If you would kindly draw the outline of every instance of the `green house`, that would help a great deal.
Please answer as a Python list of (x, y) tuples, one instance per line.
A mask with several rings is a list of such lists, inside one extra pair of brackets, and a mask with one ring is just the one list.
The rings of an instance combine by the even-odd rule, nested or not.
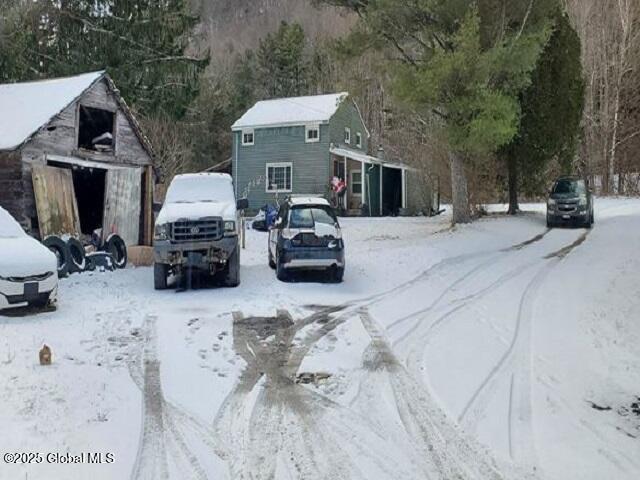
[[(425, 211), (423, 198), (428, 198), (414, 186), (419, 187), (415, 171), (404, 164), (390, 162), (368, 154), (370, 135), (358, 107), (349, 94), (343, 93), (259, 101), (232, 125), (233, 139), (232, 171), (237, 198), (248, 198), (252, 209), (256, 210), (267, 203), (273, 203), (290, 195), (322, 196), (333, 202), (344, 215), (370, 215), (374, 216)], [(332, 191), (331, 183), (334, 176), (347, 183), (346, 193), (338, 198)]]

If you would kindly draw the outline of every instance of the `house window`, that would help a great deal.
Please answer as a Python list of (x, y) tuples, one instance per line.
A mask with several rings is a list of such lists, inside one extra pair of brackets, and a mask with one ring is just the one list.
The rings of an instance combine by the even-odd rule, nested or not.
[(78, 123), (78, 148), (93, 151), (107, 153), (115, 153), (115, 112), (101, 109), (88, 107), (80, 105), (79, 110)]
[(362, 171), (351, 171), (351, 180), (350, 184), (351, 190), (351, 194), (356, 195), (362, 195)]
[(358, 148), (362, 148), (362, 135), (359, 131), (357, 134), (356, 132), (356, 145)]
[(267, 179), (266, 192), (292, 192), (292, 163), (271, 163), (266, 165), (266, 177)]
[(242, 131), (242, 144), (243, 146), (247, 146), (254, 145), (254, 131), (252, 130), (244, 130), (246, 131)]
[(305, 130), (306, 130), (306, 136), (305, 138), (307, 143), (316, 143), (320, 141), (320, 127), (317, 125), (313, 126), (307, 126)]
[(351, 142), (351, 131), (349, 127), (345, 128), (345, 134), (344, 138), (345, 144), (350, 144)]

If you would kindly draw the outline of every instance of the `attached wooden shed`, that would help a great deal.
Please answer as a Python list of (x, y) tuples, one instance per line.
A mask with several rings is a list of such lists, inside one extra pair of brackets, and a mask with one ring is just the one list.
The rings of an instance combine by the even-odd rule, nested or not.
[(154, 181), (152, 148), (113, 82), (105, 72), (95, 72), (72, 77), (34, 82), (0, 85), (0, 205), (9, 211), (31, 235), (41, 239), (49, 235), (69, 234), (80, 238), (101, 228), (105, 239), (110, 233), (119, 233), (128, 245), (150, 245), (152, 241), (153, 217), (152, 213)]

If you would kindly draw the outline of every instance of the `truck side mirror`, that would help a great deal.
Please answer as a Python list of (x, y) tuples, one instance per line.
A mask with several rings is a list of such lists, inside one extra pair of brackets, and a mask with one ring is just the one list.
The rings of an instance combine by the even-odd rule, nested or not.
[(241, 199), (237, 200), (237, 202), (236, 206), (237, 210), (245, 210), (249, 208), (249, 204), (248, 199), (244, 198), (246, 199)]

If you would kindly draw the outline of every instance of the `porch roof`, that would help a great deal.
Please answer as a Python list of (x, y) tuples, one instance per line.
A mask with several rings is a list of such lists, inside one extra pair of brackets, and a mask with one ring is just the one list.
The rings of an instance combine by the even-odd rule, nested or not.
[(361, 163), (380, 165), (389, 168), (393, 168), (405, 170), (415, 170), (415, 169), (405, 164), (397, 162), (391, 162), (356, 151), (348, 148), (331, 146), (330, 153), (357, 161)]

